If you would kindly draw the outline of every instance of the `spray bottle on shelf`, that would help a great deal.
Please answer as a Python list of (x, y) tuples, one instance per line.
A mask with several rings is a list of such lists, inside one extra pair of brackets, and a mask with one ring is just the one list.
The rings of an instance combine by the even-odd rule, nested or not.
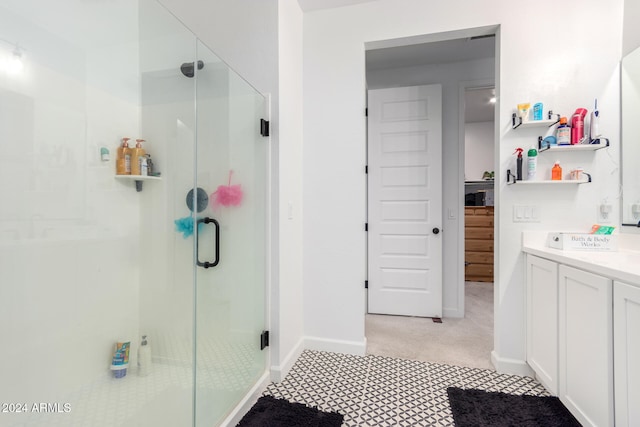
[(522, 154), (524, 150), (521, 148), (516, 148), (514, 154), (517, 154), (517, 158), (516, 163), (517, 163), (516, 172), (516, 180), (522, 180), (522, 171), (523, 159)]
[(128, 142), (131, 138), (124, 137), (122, 140), (122, 144), (118, 147), (116, 161), (116, 175), (127, 175), (131, 174), (131, 150), (129, 147)]
[(527, 174), (527, 180), (536, 180), (537, 158), (538, 153), (535, 147), (532, 146), (528, 151)]
[(590, 143), (594, 143), (595, 140), (599, 139), (601, 135), (599, 129), (599, 111), (597, 105), (597, 100), (596, 98), (594, 109), (591, 114), (590, 119), (590, 128), (589, 137)]

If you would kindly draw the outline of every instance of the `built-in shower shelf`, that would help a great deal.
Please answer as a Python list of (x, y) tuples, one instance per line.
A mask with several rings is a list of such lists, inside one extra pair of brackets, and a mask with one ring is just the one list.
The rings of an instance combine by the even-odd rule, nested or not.
[(158, 181), (162, 179), (161, 177), (155, 176), (131, 175), (115, 175), (116, 179), (128, 181), (135, 181), (136, 191), (142, 191), (142, 185), (144, 181)]

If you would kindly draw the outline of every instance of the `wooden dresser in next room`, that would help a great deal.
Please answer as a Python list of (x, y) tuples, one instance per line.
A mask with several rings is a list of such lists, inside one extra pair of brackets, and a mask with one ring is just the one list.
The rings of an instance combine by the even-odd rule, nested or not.
[(494, 206), (467, 206), (465, 209), (465, 281), (493, 282), (494, 270)]

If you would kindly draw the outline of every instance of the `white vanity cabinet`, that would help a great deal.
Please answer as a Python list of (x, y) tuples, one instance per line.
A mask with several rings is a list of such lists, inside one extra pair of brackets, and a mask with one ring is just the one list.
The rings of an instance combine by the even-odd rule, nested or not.
[(527, 362), (536, 374), (537, 380), (544, 385), (547, 390), (554, 395), (558, 396), (558, 264), (548, 260), (531, 255), (526, 255), (526, 263), (527, 339)]
[(615, 356), (614, 365), (615, 389), (615, 413), (616, 427), (640, 426), (640, 287), (616, 281), (614, 285), (614, 352)]
[(575, 417), (585, 426), (601, 426), (614, 426), (613, 388), (613, 280), (565, 265), (560, 265), (558, 269), (558, 326), (559, 359), (558, 370), (559, 398)]

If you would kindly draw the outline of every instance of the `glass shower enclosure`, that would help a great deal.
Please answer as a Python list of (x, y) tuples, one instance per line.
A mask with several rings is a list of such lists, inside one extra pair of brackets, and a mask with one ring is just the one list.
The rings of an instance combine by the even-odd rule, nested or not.
[[(266, 373), (267, 349), (262, 348), (261, 337), (265, 327), (268, 138), (261, 136), (260, 125), (267, 113), (266, 99), (234, 72), (156, 1), (4, 0), (0, 4), (0, 318), (1, 323), (0, 390), (0, 426), (219, 426)], [(122, 138), (141, 139), (152, 165), (149, 176), (116, 175), (116, 161)], [(128, 364), (114, 356), (117, 343), (129, 343)]]

